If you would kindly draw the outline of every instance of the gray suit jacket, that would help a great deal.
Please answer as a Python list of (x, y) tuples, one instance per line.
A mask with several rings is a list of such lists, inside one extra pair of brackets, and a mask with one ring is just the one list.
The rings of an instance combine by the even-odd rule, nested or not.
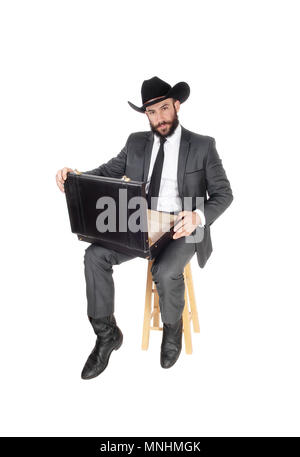
[[(202, 241), (196, 243), (198, 264), (203, 269), (213, 249), (210, 234), (210, 226), (226, 209), (231, 203), (233, 199), (232, 191), (220, 158), (216, 149), (215, 138), (198, 134), (190, 131), (182, 127), (182, 131), (179, 151), (177, 176), (179, 195), (182, 201), (182, 208), (186, 210), (195, 210), (198, 206), (203, 212), (203, 204), (199, 204), (199, 200), (204, 202), (204, 212), (206, 220), (205, 228), (198, 228), (191, 234)], [(120, 178), (125, 175), (133, 180), (142, 181), (147, 180), (154, 137), (152, 130), (141, 132), (137, 132), (130, 134), (124, 147), (117, 156), (95, 169), (83, 173)], [(189, 206), (182, 198), (191, 197)], [(197, 230), (202, 232), (196, 236)], [(198, 199), (195, 197), (203, 197)]]

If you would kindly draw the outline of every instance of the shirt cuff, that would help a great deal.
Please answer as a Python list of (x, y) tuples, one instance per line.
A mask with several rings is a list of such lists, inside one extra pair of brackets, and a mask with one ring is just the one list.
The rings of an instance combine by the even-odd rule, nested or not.
[(196, 212), (200, 217), (201, 221), (199, 225), (197, 226), (201, 227), (204, 227), (206, 222), (205, 216), (203, 212), (199, 209), (195, 209), (194, 212)]

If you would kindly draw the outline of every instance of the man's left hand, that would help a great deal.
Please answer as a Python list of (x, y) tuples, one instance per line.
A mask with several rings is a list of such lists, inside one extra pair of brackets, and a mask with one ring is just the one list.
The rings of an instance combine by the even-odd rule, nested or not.
[(198, 213), (193, 211), (182, 211), (178, 213), (177, 217), (182, 219), (175, 225), (173, 239), (177, 239), (183, 236), (187, 236), (191, 234), (201, 222), (201, 219)]

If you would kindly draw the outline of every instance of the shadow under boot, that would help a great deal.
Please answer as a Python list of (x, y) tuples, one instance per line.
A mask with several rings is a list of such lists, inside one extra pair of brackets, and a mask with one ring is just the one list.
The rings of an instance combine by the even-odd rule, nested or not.
[(81, 379), (90, 379), (96, 377), (104, 371), (108, 364), (110, 356), (113, 350), (119, 349), (123, 341), (123, 335), (116, 323), (114, 313), (108, 316), (100, 318), (93, 318), (88, 316), (97, 338), (95, 345), (84, 366), (81, 375)]
[(162, 339), (161, 350), (160, 363), (163, 368), (169, 368), (175, 364), (178, 359), (181, 352), (182, 346), (182, 334), (183, 322), (181, 317), (177, 322), (173, 324), (163, 323), (163, 335)]

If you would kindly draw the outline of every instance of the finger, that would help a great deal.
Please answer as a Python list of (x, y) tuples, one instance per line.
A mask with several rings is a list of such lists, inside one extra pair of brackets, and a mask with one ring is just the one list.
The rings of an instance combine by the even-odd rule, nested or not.
[(176, 233), (176, 239), (177, 237), (179, 238), (183, 236), (186, 236), (190, 234), (189, 230), (185, 228), (183, 228), (183, 229), (177, 232)]
[(61, 172), (60, 174), (61, 170), (59, 170), (56, 175), (56, 180), (60, 182), (62, 181)]
[(182, 232), (183, 230), (187, 230), (185, 229), (189, 226), (188, 222), (184, 221), (186, 222), (182, 222), (180, 226), (181, 227), (179, 227), (174, 231), (178, 232), (176, 231)]
[(56, 175), (56, 182), (58, 187), (59, 187), (60, 189), (63, 184), (63, 180), (60, 180)]
[(186, 213), (186, 211), (180, 211), (177, 215), (176, 214), (177, 218), (176, 220), (180, 220), (180, 219), (184, 218), (184, 217)]
[(63, 181), (62, 174), (62, 170), (59, 170), (57, 173), (58, 180), (61, 182)]
[(181, 219), (177, 222), (176, 223), (174, 227), (174, 231), (176, 231), (185, 223), (185, 219), (183, 218)]
[(66, 180), (67, 178), (67, 173), (70, 169), (66, 167), (64, 169), (63, 167), (62, 173), (63, 179)]
[(176, 219), (174, 226), (174, 230), (177, 230), (181, 223), (182, 219), (178, 219), (177, 221)]
[(193, 232), (194, 228), (194, 227), (187, 224), (185, 224), (180, 230), (176, 232), (176, 236), (177, 234), (179, 235), (178, 237), (184, 236), (188, 236)]
[(64, 187), (64, 185), (60, 183), (58, 183), (58, 185), (59, 189), (63, 192), (65, 192)]
[(60, 190), (64, 192), (64, 180), (62, 176), (60, 176), (60, 178), (58, 180), (57, 185), (59, 186)]
[(61, 189), (59, 190), (63, 190), (63, 186), (64, 182), (61, 176), (61, 171), (63, 170), (59, 170), (56, 175), (56, 180), (57, 186)]
[(183, 223), (179, 223), (175, 225), (174, 228), (174, 232), (176, 232), (181, 228), (182, 224)]
[(177, 239), (183, 237), (181, 236), (185, 236), (185, 232), (176, 232), (173, 237), (173, 239)]

